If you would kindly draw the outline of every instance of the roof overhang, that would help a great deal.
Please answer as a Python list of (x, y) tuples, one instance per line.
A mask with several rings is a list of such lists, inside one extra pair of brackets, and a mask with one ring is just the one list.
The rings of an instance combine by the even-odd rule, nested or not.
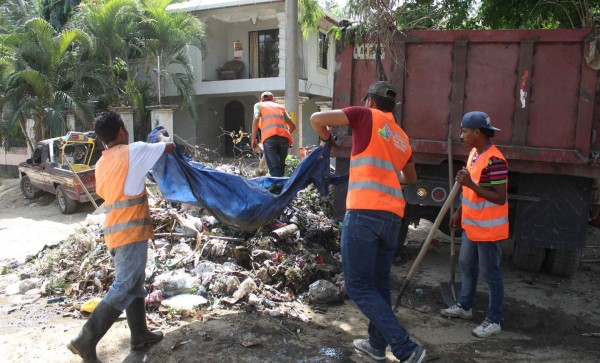
[(270, 3), (280, 3), (285, 1), (283, 0), (194, 0), (190, 1), (172, 4), (167, 7), (167, 11), (180, 12), (188, 12), (219, 9), (254, 5)]

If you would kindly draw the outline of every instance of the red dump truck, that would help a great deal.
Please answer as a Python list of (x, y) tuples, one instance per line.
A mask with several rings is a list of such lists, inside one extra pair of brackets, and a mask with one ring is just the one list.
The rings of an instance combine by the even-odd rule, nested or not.
[[(404, 229), (421, 218), (434, 220), (449, 191), (450, 164), (454, 173), (465, 165), (469, 150), (460, 143), (460, 121), (465, 112), (477, 110), (488, 112), (495, 126), (501, 128), (494, 140), (509, 161), (509, 198), (511, 235), (514, 242), (513, 262), (521, 269), (537, 272), (543, 265), (555, 275), (570, 276), (576, 271), (585, 243), (593, 179), (600, 178), (598, 160), (600, 149), (597, 133), (600, 127), (597, 73), (586, 62), (593, 34), (589, 29), (561, 30), (425, 31), (408, 31), (398, 36), (378, 53), (375, 44), (351, 45), (338, 49), (337, 58), (339, 69), (335, 77), (333, 107), (338, 108), (360, 104), (366, 90), (373, 81), (384, 79), (396, 86), (398, 93), (395, 114), (398, 122), (410, 138), (419, 177), (416, 186), (405, 190), (407, 205)], [(344, 127), (337, 130), (342, 149), (351, 146)], [(347, 170), (348, 162), (338, 157), (338, 171)], [(342, 189), (338, 194), (341, 201), (346, 193)]]

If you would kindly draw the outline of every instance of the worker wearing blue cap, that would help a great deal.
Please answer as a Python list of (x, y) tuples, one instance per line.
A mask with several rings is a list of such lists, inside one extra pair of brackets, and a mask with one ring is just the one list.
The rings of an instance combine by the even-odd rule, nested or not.
[(459, 257), (462, 284), (459, 301), (451, 307), (439, 311), (443, 316), (467, 319), (472, 318), (472, 305), (476, 290), (478, 275), (480, 270), (489, 290), (489, 301), (485, 319), (479, 326), (472, 330), (473, 335), (484, 338), (500, 333), (504, 296), (503, 276), (500, 268), (501, 254), (501, 241), (507, 239), (509, 235), (508, 206), (507, 200), (508, 170), (506, 159), (500, 151), (490, 140), (500, 129), (493, 126), (489, 117), (484, 111), (467, 112), (462, 118), (460, 139), (471, 149), (466, 167), (458, 172), (456, 180), (462, 184), (462, 204), (451, 217), (450, 228), (464, 230)]

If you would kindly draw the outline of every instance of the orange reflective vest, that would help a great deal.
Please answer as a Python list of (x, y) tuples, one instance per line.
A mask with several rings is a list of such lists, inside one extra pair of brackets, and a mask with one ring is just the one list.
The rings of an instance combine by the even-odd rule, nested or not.
[(149, 209), (146, 190), (135, 196), (124, 196), (124, 187), (129, 164), (129, 145), (118, 145), (102, 152), (102, 157), (97, 161), (95, 172), (97, 194), (104, 199), (106, 218), (104, 229), (105, 241), (109, 250), (127, 244), (147, 240), (153, 238), (153, 223)]
[(401, 172), (410, 158), (412, 151), (408, 137), (396, 123), (392, 113), (385, 113), (376, 109), (371, 109), (373, 125), (370, 141), (365, 150), (351, 157), (350, 164), (350, 173), (346, 206), (347, 210), (380, 210), (392, 212), (403, 218), (404, 214), (405, 202), (400, 181)]
[[(463, 186), (462, 191), (462, 227), (471, 241), (478, 242), (489, 242), (502, 240), (508, 238), (509, 234), (508, 205), (508, 201), (501, 205), (496, 204), (481, 197), (471, 189)], [(471, 162), (476, 152), (475, 147), (470, 153), (467, 164), (467, 168), (473, 181), (478, 185), (482, 173), (491, 157), (499, 158), (506, 161), (502, 153), (492, 144), (483, 154), (481, 154), (473, 164)]]
[(267, 101), (258, 103), (261, 111), (261, 119), (259, 123), (259, 127), (261, 130), (261, 142), (263, 142), (270, 137), (278, 135), (287, 138), (292, 145), (292, 138), (285, 121), (285, 115), (286, 111), (284, 107), (276, 102)]

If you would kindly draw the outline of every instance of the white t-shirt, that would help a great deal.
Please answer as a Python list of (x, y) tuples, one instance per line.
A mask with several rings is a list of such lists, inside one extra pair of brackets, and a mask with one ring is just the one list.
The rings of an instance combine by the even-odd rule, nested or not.
[(151, 143), (139, 142), (135, 142), (129, 145), (129, 165), (124, 187), (124, 196), (133, 196), (138, 195), (144, 191), (146, 174), (150, 171), (163, 153), (167, 144), (163, 142)]

